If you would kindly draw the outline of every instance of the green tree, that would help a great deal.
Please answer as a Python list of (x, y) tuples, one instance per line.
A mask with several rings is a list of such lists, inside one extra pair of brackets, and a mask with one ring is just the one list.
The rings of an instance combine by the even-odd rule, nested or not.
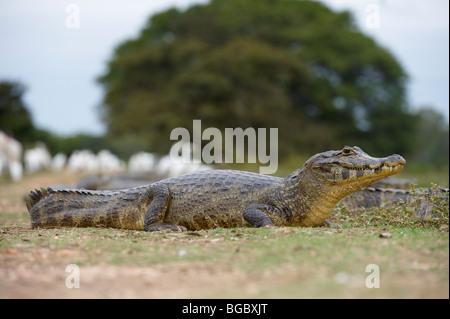
[(174, 8), (152, 16), (137, 38), (126, 41), (116, 48), (106, 73), (98, 79), (105, 89), (102, 113), (110, 135), (133, 134), (144, 137), (152, 150), (167, 151), (170, 146), (169, 136), (172, 129), (179, 126), (191, 128), (193, 119), (201, 119), (203, 127), (279, 127), (279, 156), (294, 152), (308, 154), (330, 148), (339, 148), (344, 144), (356, 144), (375, 154), (402, 153), (410, 150), (412, 146), (410, 136), (414, 129), (415, 116), (410, 113), (405, 98), (405, 84), (407, 77), (401, 66), (392, 55), (358, 30), (349, 12), (335, 13), (319, 2), (274, 0), (212, 0), (209, 4), (192, 6), (183, 12)]
[(26, 141), (30, 141), (35, 130), (31, 116), (23, 100), (23, 95), (25, 92), (25, 86), (21, 83), (10, 81), (0, 81), (0, 130), (1, 130), (11, 135), (18, 140), (22, 142)]

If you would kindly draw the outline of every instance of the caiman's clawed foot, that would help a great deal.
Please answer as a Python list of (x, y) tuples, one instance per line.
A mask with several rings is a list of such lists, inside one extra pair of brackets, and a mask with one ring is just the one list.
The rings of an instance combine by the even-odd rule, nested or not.
[(163, 223), (153, 223), (155, 224), (151, 224), (144, 228), (145, 230), (150, 232), (157, 231), (176, 231), (180, 232), (187, 231), (187, 228), (183, 226), (171, 224)]
[(326, 219), (321, 226), (326, 226), (332, 228), (338, 228), (336, 229), (343, 228), (339, 225), (331, 223), (328, 219)]

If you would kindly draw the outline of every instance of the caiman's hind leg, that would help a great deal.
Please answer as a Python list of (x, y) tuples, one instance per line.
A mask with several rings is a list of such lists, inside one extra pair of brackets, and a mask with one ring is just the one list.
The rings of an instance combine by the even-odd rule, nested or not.
[(150, 186), (148, 190), (144, 195), (145, 196), (144, 201), (151, 199), (151, 203), (149, 205), (145, 215), (144, 224), (144, 230), (149, 232), (153, 231), (168, 230), (184, 231), (188, 229), (182, 226), (178, 226), (173, 224), (163, 223), (166, 211), (168, 206), (170, 193), (169, 189), (166, 185), (157, 183)]

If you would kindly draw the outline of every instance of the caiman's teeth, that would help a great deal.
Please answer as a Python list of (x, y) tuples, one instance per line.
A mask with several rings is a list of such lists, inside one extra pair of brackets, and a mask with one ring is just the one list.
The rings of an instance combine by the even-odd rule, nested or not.
[(390, 169), (390, 172), (392, 172), (393, 168), (392, 166), (388, 169)]

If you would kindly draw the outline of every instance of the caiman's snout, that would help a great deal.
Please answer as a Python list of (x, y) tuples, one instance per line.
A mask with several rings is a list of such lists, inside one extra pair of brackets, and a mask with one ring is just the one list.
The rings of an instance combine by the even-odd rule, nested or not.
[(393, 154), (385, 159), (383, 162), (383, 166), (384, 166), (388, 169), (385, 171), (389, 170), (389, 173), (393, 172), (397, 173), (403, 170), (403, 169), (406, 164), (406, 160), (401, 156), (397, 154)]
[(400, 165), (404, 165), (402, 166), (406, 165), (406, 160), (401, 156), (397, 154), (394, 154), (394, 156), (396, 156)]
[(393, 162), (398, 164), (399, 165), (405, 165), (406, 163), (406, 161), (401, 155), (395, 154), (392, 155), (388, 157), (389, 160)]

